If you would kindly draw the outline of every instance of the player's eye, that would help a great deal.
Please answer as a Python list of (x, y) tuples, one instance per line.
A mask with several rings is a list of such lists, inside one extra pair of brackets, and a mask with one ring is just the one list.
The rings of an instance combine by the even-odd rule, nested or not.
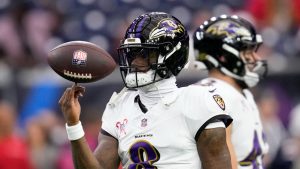
[(145, 59), (149, 59), (149, 61), (156, 60), (157, 56), (158, 58), (158, 53), (157, 49), (149, 48), (130, 48), (132, 49), (127, 49), (126, 54), (127, 59), (132, 61), (133, 60), (137, 57), (141, 57)]
[(125, 55), (127, 59), (132, 61), (134, 58), (139, 57), (145, 57), (144, 54), (144, 50), (141, 48), (127, 48), (124, 54), (125, 54)]

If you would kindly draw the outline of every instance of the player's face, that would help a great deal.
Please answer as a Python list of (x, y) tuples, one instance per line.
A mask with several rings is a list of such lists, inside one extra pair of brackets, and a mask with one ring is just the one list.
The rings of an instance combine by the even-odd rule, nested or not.
[(157, 58), (158, 56), (157, 52), (153, 51), (150, 50), (145, 52), (144, 49), (140, 49), (137, 51), (132, 53), (129, 60), (130, 60), (130, 65), (136, 69), (137, 71), (142, 72), (146, 72), (150, 69), (151, 65), (152, 64), (157, 62)]
[(255, 67), (257, 62), (260, 61), (261, 61), (261, 57), (257, 54), (255, 49), (249, 49), (245, 50), (241, 52), (241, 56), (246, 64), (249, 70), (252, 71)]
[(140, 56), (138, 56), (131, 62), (131, 66), (135, 67), (139, 72), (145, 72), (149, 70), (150, 66), (148, 63), (147, 59)]

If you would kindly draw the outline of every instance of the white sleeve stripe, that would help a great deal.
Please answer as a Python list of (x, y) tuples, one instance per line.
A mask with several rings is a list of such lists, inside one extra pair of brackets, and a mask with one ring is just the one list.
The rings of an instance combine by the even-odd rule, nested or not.
[(232, 121), (232, 119), (229, 115), (223, 114), (221, 115), (217, 115), (213, 117), (208, 120), (200, 127), (195, 136), (195, 140), (197, 141), (201, 133), (206, 127), (208, 125), (211, 123), (218, 122), (223, 122), (226, 127), (230, 125)]
[(220, 128), (225, 128), (225, 124), (223, 122), (219, 121), (220, 122), (214, 122), (209, 124), (204, 128), (206, 129), (210, 129), (217, 128), (222, 127)]

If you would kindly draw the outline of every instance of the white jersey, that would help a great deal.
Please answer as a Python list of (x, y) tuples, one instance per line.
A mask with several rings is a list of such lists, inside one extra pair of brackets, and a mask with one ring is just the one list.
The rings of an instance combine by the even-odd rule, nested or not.
[(232, 126), (231, 139), (237, 158), (239, 164), (238, 169), (262, 169), (263, 167), (262, 162), (262, 156), (268, 152), (268, 145), (266, 142), (264, 135), (261, 121), (259, 112), (255, 102), (253, 96), (249, 90), (243, 90), (243, 95), (237, 91), (234, 87), (227, 83), (223, 81), (213, 78), (207, 78), (197, 83), (206, 86), (210, 86), (211, 90), (215, 90), (218, 94), (219, 92), (226, 101), (226, 110), (233, 119)]
[(126, 91), (117, 101), (108, 104), (102, 118), (102, 130), (103, 130), (118, 140), (119, 144), (118, 152), (124, 169), (136, 169), (138, 166), (149, 169), (153, 168), (162, 169), (195, 169), (201, 167), (196, 145), (196, 140), (201, 132), (210, 122), (221, 121), (225, 123), (231, 122), (231, 118), (226, 114), (223, 108), (225, 105), (221, 96), (215, 92), (211, 93), (204, 87), (193, 85), (175, 90), (175, 98), (169, 99), (169, 103), (164, 104), (161, 102), (153, 106), (144, 114), (136, 100), (138, 92), (134, 91)]

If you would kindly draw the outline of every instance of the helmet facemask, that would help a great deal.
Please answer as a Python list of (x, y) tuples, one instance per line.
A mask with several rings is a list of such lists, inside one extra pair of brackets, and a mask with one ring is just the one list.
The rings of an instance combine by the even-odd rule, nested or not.
[[(167, 53), (163, 56), (161, 47), (168, 48), (173, 48), (171, 43), (167, 45), (165, 44), (155, 44), (157, 45), (151, 44), (132, 44), (130, 45), (122, 45), (118, 50), (120, 69), (122, 78), (127, 88), (137, 88), (145, 86), (154, 83), (163, 79), (168, 78), (172, 75), (165, 64), (167, 58), (175, 52), (171, 52)], [(138, 62), (134, 60), (138, 58)]]
[(155, 82), (159, 80), (159, 78), (157, 78), (157, 73), (150, 68), (155, 67), (157, 67), (158, 53), (158, 47), (154, 46), (150, 46), (144, 47), (146, 46), (140, 46), (128, 45), (125, 47), (120, 47), (118, 50), (121, 75), (126, 87), (129, 88), (135, 88), (144, 86)]
[[(254, 57), (253, 61), (247, 61), (242, 55), (240, 51), (240, 56), (243, 61), (245, 65), (245, 74), (243, 77), (242, 81), (245, 83), (246, 87), (253, 87), (261, 80), (266, 77), (267, 71), (267, 62), (264, 60), (255, 60), (255, 58)], [(250, 50), (258, 50), (258, 47), (256, 47), (252, 49), (247, 49)]]

